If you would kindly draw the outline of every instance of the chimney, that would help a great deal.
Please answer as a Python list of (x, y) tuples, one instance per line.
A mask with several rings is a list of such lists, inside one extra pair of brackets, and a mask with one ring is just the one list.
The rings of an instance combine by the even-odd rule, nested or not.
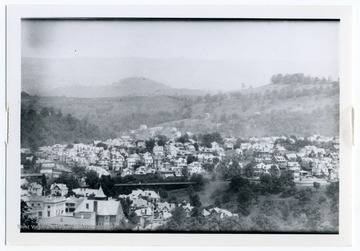
[(94, 200), (94, 211), (97, 215), (98, 202), (99, 201)]

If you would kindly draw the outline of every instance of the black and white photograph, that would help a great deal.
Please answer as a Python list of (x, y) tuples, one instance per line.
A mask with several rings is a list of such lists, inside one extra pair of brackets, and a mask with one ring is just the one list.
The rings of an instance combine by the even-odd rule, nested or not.
[(21, 19), (21, 154), (21, 232), (53, 232), (230, 233), (292, 233), (339, 234), (339, 123), (340, 119), (339, 20), (269, 19), (196, 19), (166, 18), (28, 19)]
[(65, 246), (109, 247), (202, 246), (223, 247), (240, 246), (271, 251), (291, 247), (349, 247), (356, 239), (357, 206), (355, 195), (356, 186), (357, 113), (353, 50), (354, 27), (351, 7), (311, 6), (296, 7), (282, 6), (121, 6), (99, 5), (63, 6), (6, 6), (5, 99), (6, 124), (0, 135), (4, 140), (4, 220), (6, 245), (57, 246), (59, 251)]

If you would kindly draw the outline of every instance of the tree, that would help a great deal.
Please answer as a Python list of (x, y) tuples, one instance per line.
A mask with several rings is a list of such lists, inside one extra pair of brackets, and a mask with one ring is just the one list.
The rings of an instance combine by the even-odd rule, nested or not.
[(103, 190), (105, 195), (111, 197), (115, 195), (115, 185), (114, 181), (109, 174), (108, 176), (102, 175), (99, 182)]
[(197, 157), (193, 155), (189, 155), (188, 157), (187, 155), (187, 164), (189, 164), (195, 161), (197, 161)]
[(105, 150), (107, 150), (108, 146), (107, 144), (100, 142), (95, 146), (97, 147), (101, 147)]
[(189, 196), (190, 200), (190, 204), (195, 207), (201, 207), (202, 204), (201, 204), (199, 195), (197, 194), (193, 194)]
[(38, 225), (36, 219), (31, 218), (28, 214), (31, 208), (29, 207), (25, 201), (21, 200), (21, 229), (24, 230), (34, 230)]
[(47, 184), (46, 178), (45, 174), (42, 174), (41, 179), (41, 184), (43, 188), (43, 194), (45, 197), (46, 192), (45, 192)]
[(127, 218), (129, 218), (130, 212), (130, 210), (132, 202), (130, 199), (131, 198), (126, 197), (128, 198), (120, 198), (120, 202), (123, 210), (124, 216)]
[(169, 139), (164, 135), (157, 135), (156, 137), (158, 138), (157, 145), (160, 146), (165, 146), (165, 145)]
[(132, 212), (130, 213), (128, 218), (130, 223), (135, 226), (138, 225), (139, 221), (139, 218), (135, 212)]
[(159, 191), (159, 195), (160, 197), (165, 199), (168, 198), (169, 195), (168, 195), (167, 191), (163, 190), (165, 189), (160, 188)]
[(235, 193), (237, 192), (244, 187), (249, 186), (249, 181), (246, 179), (240, 176), (236, 176), (230, 179), (229, 187), (230, 191)]
[(253, 177), (255, 173), (251, 163), (250, 163), (246, 165), (244, 169), (244, 173), (245, 177), (251, 178)]
[(182, 175), (187, 179), (189, 175), (188, 167), (186, 166), (187, 167), (183, 167), (181, 171)]
[(155, 145), (155, 140), (153, 139), (148, 139), (150, 140), (146, 140), (145, 143), (145, 144), (147, 151), (151, 153), (152, 152)]
[(280, 175), (280, 171), (278, 167), (274, 165), (272, 165), (269, 171), (270, 175), (273, 177), (279, 177)]
[(253, 225), (254, 223), (253, 228), (258, 231), (264, 232), (268, 232), (275, 231), (277, 228), (277, 226), (273, 219), (267, 216), (262, 213), (259, 213), (257, 214), (251, 218)]
[(72, 169), (73, 173), (79, 178), (81, 178), (85, 177), (86, 171), (87, 170), (83, 167), (79, 166), (74, 166)]
[(304, 205), (308, 204), (311, 200), (313, 192), (312, 191), (310, 188), (305, 188), (307, 189), (300, 190), (297, 195), (296, 197), (298, 200), (300, 205), (304, 206)]
[(313, 186), (316, 190), (317, 192), (320, 188), (320, 183), (319, 182), (315, 182), (314, 181)]
[(72, 190), (79, 187), (80, 186), (78, 180), (73, 176), (75, 175), (67, 174), (63, 173), (57, 178), (55, 182), (57, 183), (61, 183), (66, 185), (70, 191), (71, 190)]
[(98, 176), (97, 172), (96, 172), (92, 170), (90, 172), (89, 170), (86, 174), (85, 180), (87, 184), (90, 187), (88, 188), (94, 189), (98, 188), (98, 186), (100, 182), (100, 180)]
[(203, 176), (200, 174), (193, 174), (190, 178), (190, 182), (195, 182), (194, 186), (195, 190), (199, 191), (203, 186), (205, 182)]
[(223, 204), (230, 202), (231, 198), (231, 195), (228, 193), (224, 193), (222, 197), (222, 203), (225, 203)]
[[(181, 206), (177, 206), (172, 212), (172, 217), (170, 219), (170, 226), (172, 222), (173, 224), (177, 228), (181, 227), (181, 225), (185, 222), (186, 218), (186, 214)], [(174, 230), (176, 230), (175, 228)]]

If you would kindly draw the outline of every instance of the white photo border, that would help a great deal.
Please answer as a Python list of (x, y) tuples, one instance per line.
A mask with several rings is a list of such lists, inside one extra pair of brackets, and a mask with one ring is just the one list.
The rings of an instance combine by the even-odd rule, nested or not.
[[(352, 97), (351, 91), (352, 81), (351, 63), (352, 49), (351, 45), (352, 33), (352, 16), (350, 7), (310, 7), (298, 6), (284, 7), (212, 6), (62, 6), (32, 6), (7, 6), (7, 105), (9, 109), (9, 140), (7, 145), (6, 184), (6, 245), (105, 245), (150, 246), (179, 246), (188, 245), (197, 246), (201, 245), (254, 246), (347, 246), (351, 245), (352, 237), (352, 137), (351, 123)], [(21, 19), (26, 18), (136, 18), (198, 18), (257, 19), (340, 19), (340, 25), (340, 90), (340, 213), (339, 235), (305, 234), (172, 234), (147, 233), (21, 233), (19, 228), (20, 216), (20, 167), (20, 132), (21, 80)]]

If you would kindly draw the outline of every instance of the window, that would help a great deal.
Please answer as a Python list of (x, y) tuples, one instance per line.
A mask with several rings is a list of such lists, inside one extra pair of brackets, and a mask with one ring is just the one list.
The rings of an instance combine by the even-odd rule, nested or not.
[(34, 206), (34, 203), (32, 203), (31, 206)]
[(89, 205), (90, 204), (86, 203), (86, 209), (89, 209)]
[(39, 218), (42, 218), (42, 212), (40, 210), (38, 213)]
[(40, 206), (40, 203), (36, 204), (39, 206)]
[(47, 211), (47, 216), (50, 217), (50, 211)]

